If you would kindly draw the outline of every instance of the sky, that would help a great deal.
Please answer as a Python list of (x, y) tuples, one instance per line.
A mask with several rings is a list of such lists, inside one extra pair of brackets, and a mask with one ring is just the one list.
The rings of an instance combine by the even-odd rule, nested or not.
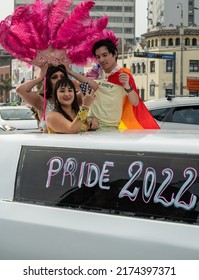
[[(146, 32), (147, 28), (147, 0), (136, 0), (136, 37), (138, 37), (142, 34)], [(14, 0), (0, 0), (1, 5), (0, 6), (0, 20), (3, 20), (7, 15), (12, 14), (13, 10), (14, 2)]]
[(13, 13), (14, 4), (14, 0), (0, 0), (0, 20), (3, 20), (7, 15), (8, 17), (8, 15)]
[(146, 33), (147, 29), (147, 0), (136, 0), (136, 29), (135, 31), (136, 37), (140, 37), (140, 35)]

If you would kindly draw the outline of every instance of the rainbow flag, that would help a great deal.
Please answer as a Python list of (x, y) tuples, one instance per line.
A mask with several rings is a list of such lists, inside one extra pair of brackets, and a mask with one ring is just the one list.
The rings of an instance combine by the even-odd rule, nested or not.
[[(148, 110), (140, 97), (139, 98), (139, 105), (137, 106), (133, 106), (130, 102), (127, 95), (126, 95), (125, 99), (122, 116), (120, 123), (118, 127), (119, 130), (134, 129), (160, 129), (159, 125), (157, 123), (151, 114)], [(108, 77), (108, 82), (112, 83), (123, 86), (122, 85), (119, 81), (119, 77), (118, 77), (121, 72), (124, 72), (128, 74), (130, 78), (129, 81), (134, 91), (137, 93), (137, 91), (135, 83), (130, 71), (130, 69), (126, 68), (121, 68), (116, 72)]]

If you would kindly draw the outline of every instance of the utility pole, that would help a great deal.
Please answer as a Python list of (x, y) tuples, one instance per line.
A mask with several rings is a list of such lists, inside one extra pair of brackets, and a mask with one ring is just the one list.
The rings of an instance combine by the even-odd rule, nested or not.
[(183, 95), (183, 51), (184, 45), (183, 38), (184, 32), (183, 15), (183, 7), (182, 3), (178, 3), (176, 7), (181, 9), (180, 20), (180, 95)]
[(175, 85), (176, 83), (176, 52), (174, 52), (173, 55), (173, 68), (172, 83), (172, 95), (175, 95), (176, 93)]
[(124, 14), (125, 10), (124, 5), (124, 0), (123, 0), (122, 13), (122, 67), (124, 67)]

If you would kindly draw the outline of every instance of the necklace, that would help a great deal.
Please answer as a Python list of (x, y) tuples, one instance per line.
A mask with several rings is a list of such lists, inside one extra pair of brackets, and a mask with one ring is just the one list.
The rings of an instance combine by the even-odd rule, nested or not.
[(121, 67), (117, 65), (110, 73), (106, 73), (103, 69), (102, 75), (102, 79), (107, 80), (109, 79), (107, 78), (111, 75), (112, 75), (120, 69)]

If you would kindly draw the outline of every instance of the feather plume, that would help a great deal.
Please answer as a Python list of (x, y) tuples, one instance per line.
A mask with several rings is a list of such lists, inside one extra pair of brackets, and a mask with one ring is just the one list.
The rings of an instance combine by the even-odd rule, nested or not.
[[(12, 36), (12, 33), (16, 40), (17, 38), (21, 43), (22, 48), (27, 48), (27, 46), (30, 48), (41, 47), (42, 40), (40, 38), (38, 34), (38, 32), (36, 32), (35, 28), (30, 18), (31, 13), (32, 13), (30, 4), (26, 6), (17, 8), (8, 25), (7, 26), (7, 31), (8, 31), (10, 35), (10, 40)], [(12, 44), (11, 48), (15, 48), (15, 44)]]
[[(74, 47), (74, 45), (78, 46), (80, 44), (85, 41), (86, 38), (89, 38), (93, 36), (93, 34), (97, 34), (103, 30), (104, 29), (105, 29), (108, 23), (108, 18), (109, 17), (105, 16), (99, 19), (92, 19), (85, 24), (84, 25), (83, 27), (80, 25), (76, 26), (76, 30), (72, 29), (68, 29), (67, 36), (67, 40), (63, 41), (63, 38), (61, 42), (60, 43), (59, 37), (57, 38), (55, 46), (58, 48), (68, 49), (68, 50)], [(78, 36), (74, 36), (74, 33), (78, 34)], [(83, 32), (82, 31), (83, 28)]]
[(81, 34), (84, 29), (84, 27), (87, 23), (89, 19), (91, 19), (90, 14), (89, 16), (90, 9), (94, 6), (94, 2), (90, 0), (84, 0), (86, 1), (80, 3), (76, 5), (74, 9), (65, 19), (58, 31), (55, 38), (51, 38), (53, 39), (52, 44), (55, 48), (63, 48), (66, 42), (72, 38), (74, 40), (76, 36), (75, 34)]
[(69, 11), (69, 9), (72, 5), (73, 1), (71, 0), (54, 0), (49, 4), (50, 8), (49, 11), (49, 15), (48, 22), (49, 20), (48, 26), (50, 31), (50, 38), (52, 41), (52, 38), (56, 37), (57, 33), (57, 31), (64, 20)]
[(31, 21), (35, 27), (35, 30), (39, 31), (40, 36), (42, 44), (42, 49), (44, 49), (48, 47), (49, 37), (48, 19), (49, 17), (49, 5), (45, 2), (42, 0), (36, 0), (32, 5), (32, 12)]
[(30, 62), (32, 58), (36, 55), (36, 51), (31, 49), (27, 49), (27, 47), (22, 45), (21, 43), (15, 35), (10, 32), (8, 33), (7, 33), (5, 38), (2, 38), (1, 44), (5, 50), (7, 50), (12, 56), (24, 61), (29, 62)]
[(36, 52), (30, 49), (27, 50), (27, 45), (23, 43), (18, 36), (17, 28), (15, 25), (12, 25), (12, 18), (13, 17), (9, 16), (7, 18), (0, 23), (0, 42), (4, 49), (13, 56), (19, 59), (21, 59), (25, 61), (29, 60), (34, 57), (34, 56)]
[(28, 46), (31, 48), (35, 48), (44, 49), (48, 47), (49, 36), (49, 32), (47, 27), (48, 17), (48, 5), (42, 0), (36, 0), (32, 5), (28, 5), (24, 6), (24, 10), (22, 7), (14, 13), (12, 22), (12, 26), (14, 26), (18, 27), (19, 31), (18, 30), (18, 35), (22, 42), (28, 38), (29, 38), (29, 42)]

